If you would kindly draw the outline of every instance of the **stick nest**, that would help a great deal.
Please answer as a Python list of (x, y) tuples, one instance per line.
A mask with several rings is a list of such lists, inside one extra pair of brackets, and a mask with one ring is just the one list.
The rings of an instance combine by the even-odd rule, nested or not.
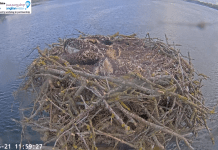
[(149, 33), (145, 38), (137, 38), (135, 34), (127, 36), (117, 33), (111, 36), (104, 36), (98, 35), (92, 36), (84, 34), (77, 38), (73, 38), (65, 40), (59, 39), (59, 43), (54, 43), (47, 49), (42, 51), (38, 46), (39, 57), (34, 60), (23, 77), (25, 82), (19, 90), (25, 90), (34, 92), (37, 96), (33, 101), (31, 112), (20, 123), (26, 126), (31, 126), (33, 130), (41, 133), (41, 140), (46, 144), (54, 141), (54, 146), (63, 149), (69, 148), (76, 149), (91, 149), (97, 150), (98, 144), (102, 143), (111, 146), (115, 146), (119, 143), (125, 144), (136, 149), (152, 149), (156, 147), (164, 150), (167, 144), (174, 136), (179, 149), (179, 142), (183, 141), (190, 149), (194, 149), (186, 137), (187, 133), (197, 133), (198, 130), (205, 127), (210, 132), (206, 122), (208, 115), (214, 113), (214, 111), (205, 106), (203, 96), (201, 92), (201, 81), (208, 78), (205, 75), (196, 73), (192, 65), (190, 56), (185, 59), (178, 50), (167, 42), (163, 43), (161, 40), (149, 37)]

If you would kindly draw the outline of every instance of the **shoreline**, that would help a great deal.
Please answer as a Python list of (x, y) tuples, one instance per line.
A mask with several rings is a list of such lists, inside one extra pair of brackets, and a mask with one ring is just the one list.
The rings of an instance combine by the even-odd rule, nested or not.
[(214, 9), (218, 10), (218, 5), (216, 4), (204, 2), (196, 0), (184, 0), (184, 1), (196, 4), (208, 7)]

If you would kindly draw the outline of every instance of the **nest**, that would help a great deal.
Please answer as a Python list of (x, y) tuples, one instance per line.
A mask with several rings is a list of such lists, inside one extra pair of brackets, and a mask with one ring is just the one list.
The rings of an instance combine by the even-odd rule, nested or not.
[(54, 147), (61, 149), (92, 149), (97, 150), (98, 144), (104, 144), (115, 147), (120, 143), (124, 144), (136, 149), (153, 149), (155, 146), (161, 149), (165, 149), (166, 145), (174, 136), (179, 149), (179, 142), (183, 141), (190, 149), (194, 149), (187, 138), (188, 133), (197, 133), (198, 129), (206, 128), (210, 132), (206, 122), (208, 115), (215, 111), (205, 106), (203, 96), (201, 92), (202, 80), (207, 78), (207, 76), (195, 72), (190, 57), (186, 57), (187, 61), (175, 47), (158, 39), (149, 37), (149, 33), (145, 38), (137, 38), (135, 34), (127, 36), (117, 33), (111, 36), (91, 35), (82, 35), (77, 38), (73, 38), (65, 40), (59, 39), (59, 43), (53, 43), (49, 48), (42, 51), (37, 47), (40, 56), (34, 60), (23, 77), (25, 82), (20, 89), (34, 92), (37, 96), (33, 101), (32, 112), (22, 120), (18, 122), (26, 126), (31, 126), (33, 130), (41, 133), (41, 140), (46, 144), (54, 142)]

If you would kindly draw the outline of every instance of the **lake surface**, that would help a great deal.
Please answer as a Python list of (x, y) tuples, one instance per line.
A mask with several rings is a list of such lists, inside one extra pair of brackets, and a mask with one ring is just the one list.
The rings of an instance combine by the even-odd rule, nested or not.
[[(194, 3), (187, 2), (180, 0), (152, 0), (148, 1), (136, 0), (119, 0), (119, 3), (115, 0), (106, 1), (98, 0), (86, 1), (88, 0), (65, 0), (65, 1), (51, 0), (32, 7), (32, 15), (8, 15), (0, 24), (0, 92), (0, 144), (14, 144), (20, 142), (20, 137), (21, 127), (12, 121), (11, 118), (18, 119), (22, 118), (23, 114), (19, 111), (18, 107), (23, 107), (29, 104), (31, 97), (24, 94), (18, 95), (18, 100), (14, 101), (12, 94), (21, 84), (21, 80), (16, 79), (20, 72), (23, 72), (26, 68), (38, 55), (35, 50), (29, 57), (24, 59), (36, 46), (40, 46), (41, 50), (45, 48), (47, 44), (56, 42), (58, 38), (71, 37), (78, 33), (75, 29), (82, 31), (89, 34), (101, 34), (106, 35), (113, 34), (118, 31), (122, 34), (130, 34), (135, 33), (140, 37), (145, 37), (146, 33), (150, 33), (151, 37), (157, 37), (161, 39), (165, 39), (164, 35), (167, 34), (170, 43), (174, 42), (181, 45), (180, 50), (185, 55), (190, 52), (195, 67), (198, 71), (210, 76), (210, 80), (204, 82), (203, 92), (208, 106), (212, 106), (216, 104), (218, 99), (218, 16), (218, 10)], [(216, 144), (212, 145), (207, 132), (201, 131), (198, 138), (194, 141), (193, 145), (196, 149), (209, 150), (214, 150), (218, 149), (218, 121), (214, 121), (208, 124), (215, 136)], [(30, 131), (26, 134), (31, 144), (41, 143), (37, 134)], [(201, 29), (196, 26), (200, 22), (204, 22), (208, 24), (205, 28)], [(211, 3), (216, 4), (216, 1), (211, 1)], [(23, 101), (20, 103), (17, 101)]]

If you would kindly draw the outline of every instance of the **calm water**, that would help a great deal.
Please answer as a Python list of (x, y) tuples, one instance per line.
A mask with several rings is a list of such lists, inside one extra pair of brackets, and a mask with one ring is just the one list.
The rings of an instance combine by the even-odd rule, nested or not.
[[(185, 2), (181, 0), (152, 0), (148, 1), (137, 0), (133, 1), (129, 0), (112, 0), (108, 1), (96, 0), (89, 1), (85, 0), (65, 0), (65, 1), (52, 0), (43, 3), (32, 8), (32, 15), (13, 15), (7, 16), (5, 20), (0, 25), (0, 92), (0, 144), (20, 143), (20, 126), (10, 120), (11, 118), (18, 119), (22, 118), (22, 114), (18, 109), (19, 106), (24, 107), (30, 103), (31, 96), (20, 94), (17, 100), (23, 100), (23, 102), (14, 101), (12, 94), (19, 86), (22, 81), (15, 79), (19, 72), (24, 71), (34, 58), (38, 56), (36, 51), (31, 54), (27, 59), (22, 59), (31, 52), (33, 48), (39, 45), (41, 49), (45, 48), (47, 43), (49, 44), (57, 41), (57, 38), (72, 37), (72, 34), (77, 33), (77, 29), (89, 34), (101, 34), (106, 35), (113, 34), (118, 31), (122, 34), (129, 34), (136, 33), (140, 37), (145, 37), (146, 33), (150, 33), (151, 37), (157, 37), (163, 39), (165, 33), (171, 41), (182, 45), (181, 50), (184, 55), (189, 51), (194, 59), (194, 65), (199, 71), (211, 77), (211, 80), (204, 82), (203, 92), (207, 101), (207, 105), (212, 106), (216, 104), (218, 97), (218, 23), (218, 10), (193, 3)], [(213, 131), (217, 143), (213, 146), (206, 132), (203, 130), (193, 144), (197, 149), (209, 149), (218, 149), (218, 120), (209, 124)], [(32, 144), (40, 142), (35, 134), (30, 131), (27, 135), (29, 142)], [(196, 28), (196, 24), (203, 21), (210, 24), (203, 29)], [(215, 4), (217, 2), (212, 0), (210, 2)]]

